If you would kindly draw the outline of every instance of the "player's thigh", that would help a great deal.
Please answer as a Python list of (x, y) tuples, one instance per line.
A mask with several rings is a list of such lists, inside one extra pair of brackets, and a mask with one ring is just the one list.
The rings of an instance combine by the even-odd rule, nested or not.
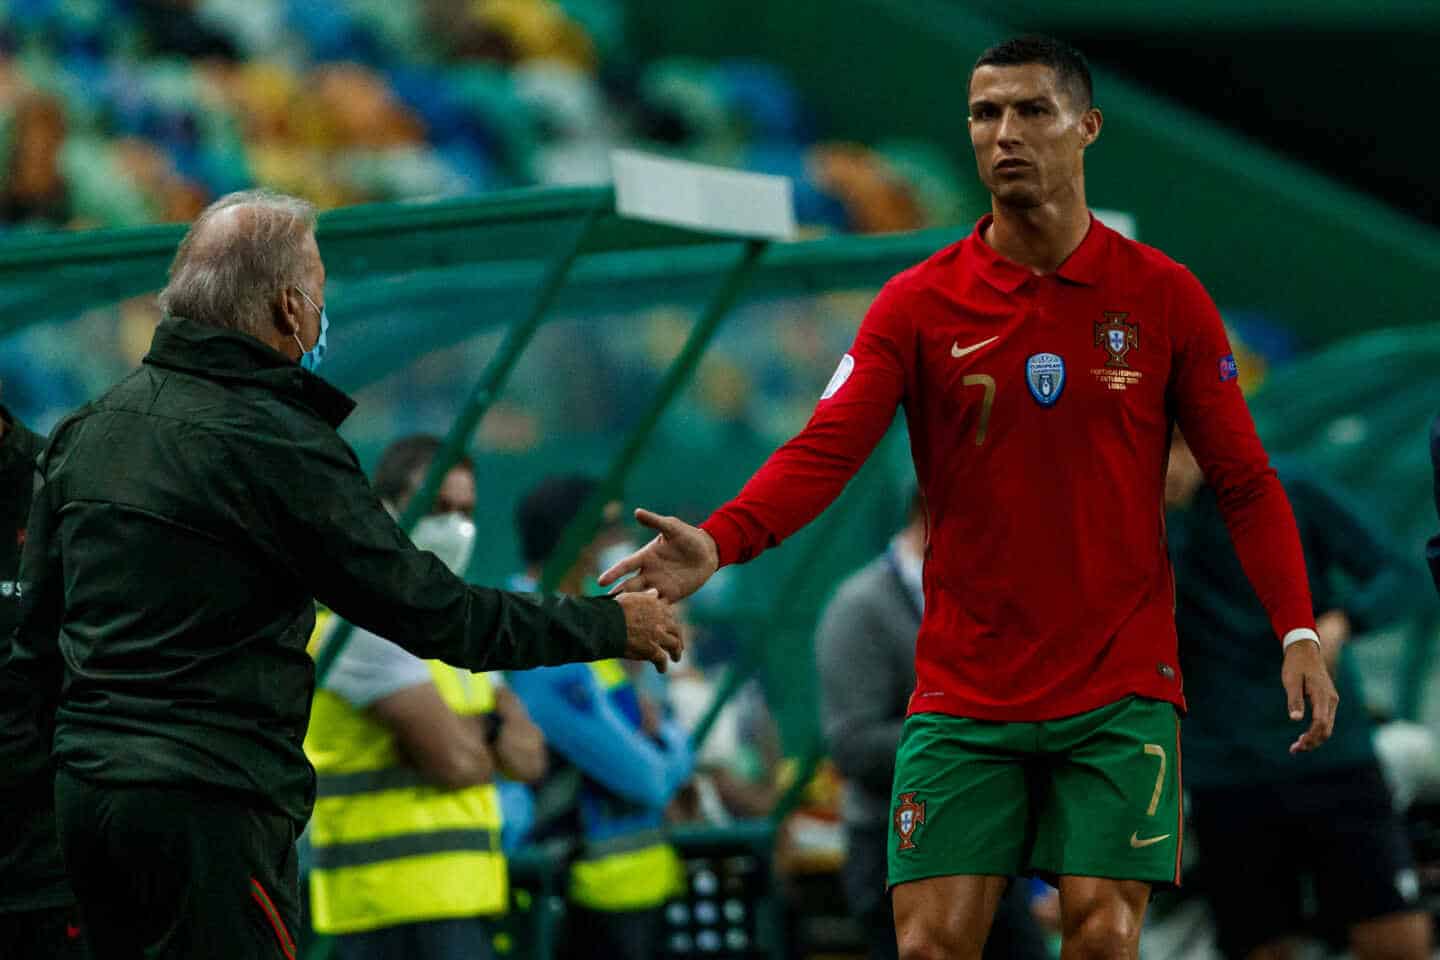
[(944, 957), (959, 960), (979, 960), (993, 920), (1009, 881), (1007, 877), (970, 875), (934, 877), (906, 882), (893, 888), (893, 902), (896, 932), (900, 958), (925, 957)]
[(1044, 723), (1042, 745), (1050, 760), (1048, 791), (1038, 802), (1033, 868), (1044, 875), (1101, 877), (1170, 885), (1178, 883), (1183, 830), (1179, 719), (1175, 708), (1167, 702), (1131, 697), (1086, 714)]
[(1276, 807), (1271, 789), (1239, 788), (1192, 792), (1191, 812), (1198, 852), (1198, 886), (1211, 907), (1218, 943), (1225, 957), (1263, 959), (1271, 953), (1258, 956), (1254, 951), (1273, 948), (1273, 960), (1284, 956), (1280, 946), (1285, 939), (1304, 930), (1304, 891), (1301, 874), (1308, 870), (1308, 826)]
[(1030, 836), (1030, 805), (1024, 748), (1027, 725), (995, 723), (935, 714), (916, 714), (906, 720), (898, 751), (889, 824), (888, 883), (893, 885), (935, 877), (967, 875), (1014, 876), (1024, 864)]

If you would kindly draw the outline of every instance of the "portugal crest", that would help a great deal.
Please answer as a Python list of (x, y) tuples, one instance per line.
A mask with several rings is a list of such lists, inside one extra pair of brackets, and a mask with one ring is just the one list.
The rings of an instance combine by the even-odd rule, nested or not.
[(1127, 323), (1128, 313), (1105, 311), (1103, 321), (1097, 321), (1094, 326), (1094, 339), (1095, 345), (1104, 347), (1108, 355), (1105, 366), (1113, 368), (1130, 368), (1125, 358), (1129, 351), (1139, 347), (1139, 332), (1138, 323)]
[(1025, 370), (1026, 382), (1035, 401), (1044, 407), (1051, 407), (1058, 401), (1066, 381), (1065, 363), (1062, 357), (1053, 353), (1039, 353), (1027, 358)]
[(925, 802), (915, 802), (916, 791), (901, 794), (894, 815), (894, 827), (900, 841), (898, 849), (904, 850), (915, 849), (914, 835), (917, 827), (925, 823)]

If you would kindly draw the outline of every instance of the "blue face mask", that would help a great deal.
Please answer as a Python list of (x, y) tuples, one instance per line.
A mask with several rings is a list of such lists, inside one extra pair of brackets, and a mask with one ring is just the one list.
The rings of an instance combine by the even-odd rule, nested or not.
[(297, 287), (295, 289), (320, 313), (320, 333), (315, 343), (309, 351), (305, 350), (298, 336), (298, 331), (293, 335), (302, 352), (299, 362), (301, 368), (313, 373), (317, 371), (323, 360), (327, 346), (328, 318), (325, 308), (318, 307), (308, 295)]

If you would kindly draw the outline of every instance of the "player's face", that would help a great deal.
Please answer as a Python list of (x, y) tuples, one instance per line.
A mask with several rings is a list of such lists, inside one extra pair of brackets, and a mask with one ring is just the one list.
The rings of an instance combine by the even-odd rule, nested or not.
[(1095, 109), (1082, 110), (1058, 83), (1055, 71), (1041, 63), (1012, 66), (983, 66), (975, 70), (970, 83), (969, 126), (980, 179), (1001, 204), (1025, 208), (1041, 206), (1079, 188), (1083, 180), (1083, 149), (1099, 135), (1100, 113)]

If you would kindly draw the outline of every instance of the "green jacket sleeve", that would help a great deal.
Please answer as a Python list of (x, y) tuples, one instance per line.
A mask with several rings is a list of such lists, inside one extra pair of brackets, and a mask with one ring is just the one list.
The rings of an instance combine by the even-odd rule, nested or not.
[(436, 659), (474, 671), (527, 668), (622, 656), (626, 645), (625, 622), (619, 603), (609, 598), (537, 597), (466, 584), (431, 553), (419, 551), (401, 531), (372, 490), (349, 447), (332, 431), (316, 429), (285, 442), (252, 437), (247, 441), (250, 469), (259, 470), (281, 549), (305, 587), (340, 616), (426, 659)]
[(63, 601), (62, 569), (56, 532), (56, 516), (45, 486), (41, 484), (32, 503), (18, 580), (21, 593), (18, 625), (0, 652), (0, 786), (13, 787), (48, 771), (55, 710), (64, 670), (58, 643)]
[[(1430, 445), (1434, 475), (1434, 491), (1437, 515), (1440, 515), (1440, 416), (1432, 424)], [(1436, 588), (1440, 591), (1440, 533), (1428, 541), (1426, 552), (1428, 562)]]

